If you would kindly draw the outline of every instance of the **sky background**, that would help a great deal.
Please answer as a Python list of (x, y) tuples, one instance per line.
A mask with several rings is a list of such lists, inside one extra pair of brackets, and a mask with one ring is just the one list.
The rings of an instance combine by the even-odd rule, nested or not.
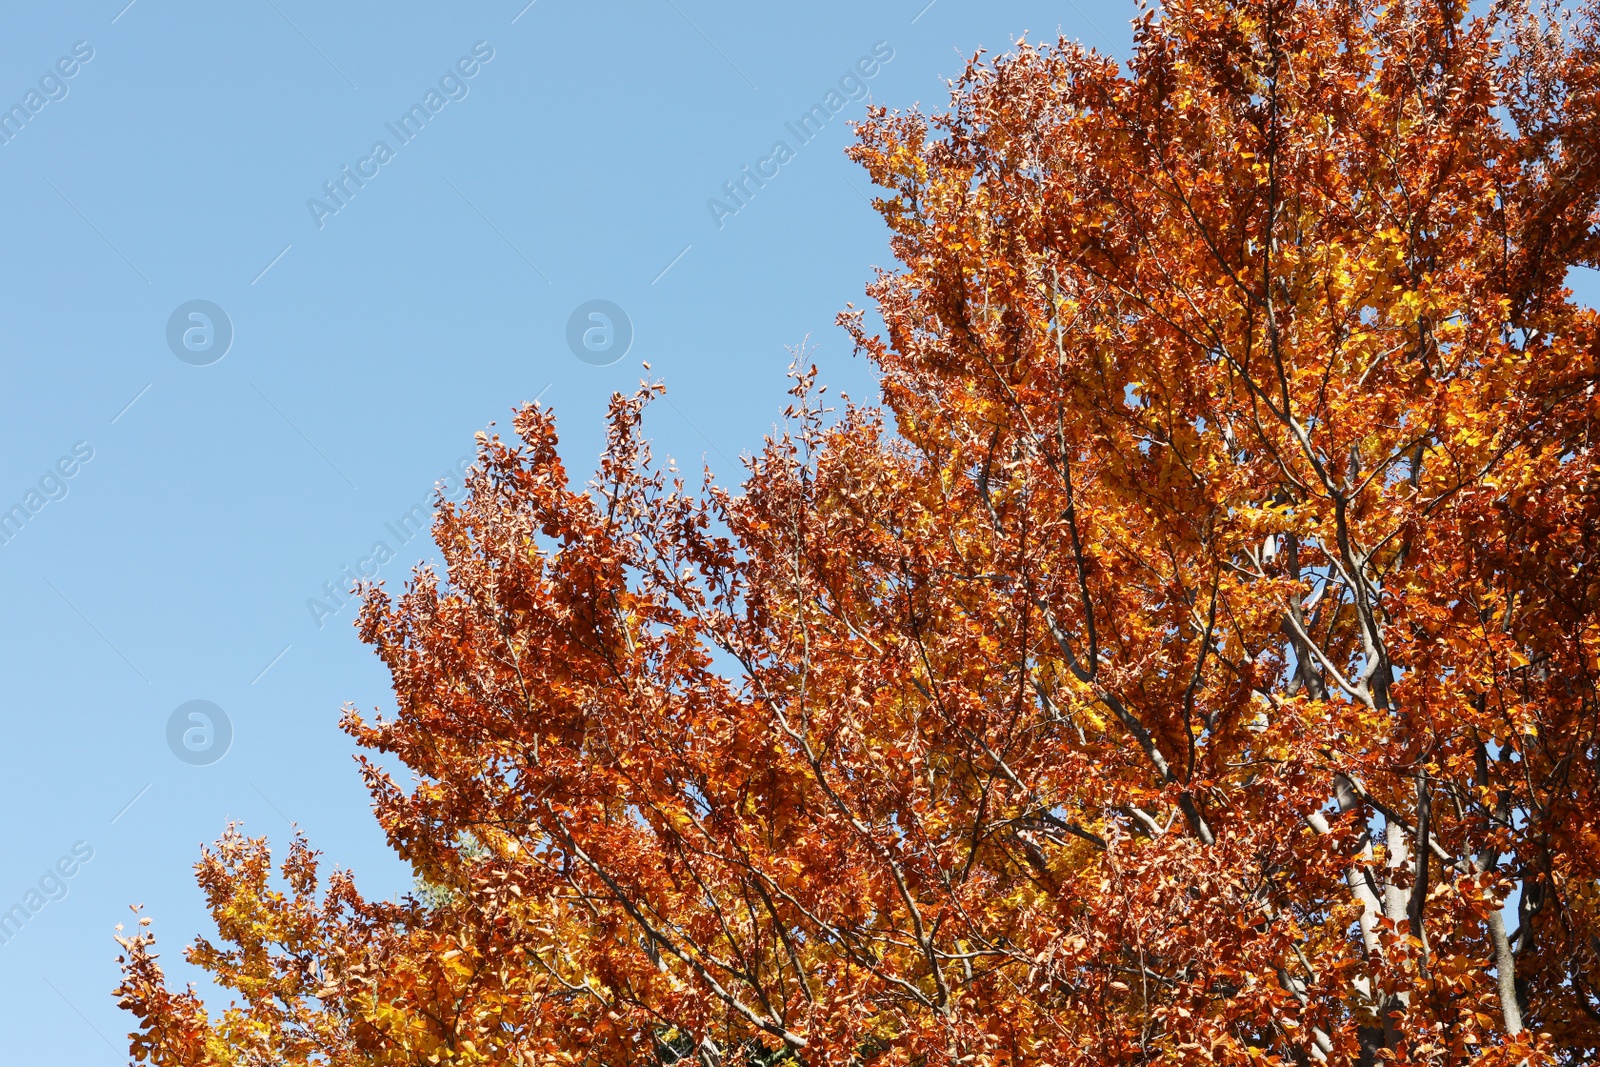
[[(570, 469), (585, 479), (599, 453), (606, 397), (637, 385), (646, 359), (671, 390), (647, 415), (658, 456), (731, 474), (781, 416), (791, 347), (809, 339), (824, 380), (866, 399), (876, 390), (833, 318), (890, 257), (866, 179), (841, 155), (867, 102), (853, 99), (805, 146), (786, 129), (878, 47), (872, 101), (940, 108), (967, 54), (1059, 32), (1125, 56), (1133, 6), (957, 0), (803, 4), (552, 0), (443, 4), (74, 0), (7, 7), (0, 21), (0, 107), (44, 103), (1, 148), (0, 508), (44, 502), (0, 553), (0, 909), (54, 893), (0, 949), (0, 1026), (6, 1063), (124, 1064), (130, 1020), (114, 1006), (114, 928), (137, 902), (153, 917), (170, 978), (194, 979), (179, 950), (211, 929), (190, 867), (232, 819), (280, 844), (295, 823), (370, 896), (403, 893), (411, 877), (384, 847), (337, 722), (340, 707), (390, 708), (386, 672), (351, 630), (352, 604), (316, 624), (307, 603), (384, 542), (398, 554), (379, 573), (394, 588), (430, 547), (388, 531), (473, 449), (473, 435), (536, 396), (557, 410)], [(632, 350), (608, 367), (580, 361), (565, 340), (572, 311), (595, 298), (616, 303), (633, 324)], [(225, 356), (204, 366), (178, 358), (166, 340), (173, 311), (197, 299), (222, 308), (234, 332)], [(168, 719), (195, 699), (220, 707), (234, 735), (223, 759), (185, 763), (168, 746)], [(795, 155), (720, 229), (706, 203), (783, 139)], [(334, 215), (307, 206), (382, 139), (394, 152)], [(447, 102), (409, 144), (387, 129), (433, 88)], [(439, 84), (482, 41), (474, 76)], [(64, 855), (72, 877), (46, 877)]]
[[(787, 128), (878, 47), (871, 100), (940, 109), (966, 55), (1060, 33), (1126, 58), (1132, 3), (927, 0), (806, 4), (548, 0), (445, 4), (69, 1), (8, 7), (0, 21), (0, 107), (51, 97), (1, 149), (0, 509), (43, 503), (0, 553), (0, 913), (45, 883), (52, 895), (0, 949), (0, 1027), (6, 1063), (124, 1064), (129, 1020), (114, 1007), (114, 927), (139, 902), (154, 919), (170, 978), (194, 979), (179, 950), (210, 927), (190, 866), (231, 820), (282, 843), (295, 823), (371, 897), (405, 892), (411, 876), (385, 849), (337, 722), (341, 705), (389, 709), (387, 676), (324, 589), (343, 590), (380, 540), (397, 554), (378, 574), (395, 589), (430, 546), (389, 530), (473, 452), (473, 435), (536, 396), (557, 410), (568, 467), (585, 479), (598, 455), (608, 394), (635, 387), (646, 359), (670, 389), (646, 419), (658, 455), (732, 476), (782, 413), (790, 348), (808, 339), (825, 381), (865, 400), (875, 387), (833, 319), (890, 257), (866, 179), (841, 155), (867, 102), (853, 99), (805, 146)], [(608, 367), (578, 359), (567, 343), (569, 317), (589, 300), (612, 301), (632, 322), (632, 349)], [(177, 356), (168, 342), (168, 319), (196, 299), (221, 308), (233, 333), (229, 349)], [(169, 746), (169, 720), (191, 700), (219, 707), (233, 737), (222, 759)], [(706, 202), (783, 139), (795, 155), (720, 228)], [(306, 203), (371, 155), (379, 139), (394, 152), (335, 214)], [(446, 103), (409, 144), (387, 129), (433, 88)], [(478, 46), (473, 76), (440, 84)]]

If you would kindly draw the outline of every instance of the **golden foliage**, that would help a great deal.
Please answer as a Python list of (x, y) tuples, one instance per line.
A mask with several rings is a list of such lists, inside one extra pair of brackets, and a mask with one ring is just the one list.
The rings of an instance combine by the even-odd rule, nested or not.
[(1140, 17), (1130, 69), (1066, 41), (970, 64), (945, 117), (873, 112), (852, 152), (879, 186), (899, 268), (871, 286), (886, 333), (852, 310), (841, 319), (881, 371), (886, 408), (824, 409), (813, 371), (798, 370), (788, 430), (751, 459), (739, 494), (653, 467), (639, 425), (654, 385), (613, 401), (609, 450), (587, 490), (570, 490), (548, 411), (522, 409), (515, 444), (485, 438), (465, 505), (441, 504), (435, 527), (449, 576), (422, 571), (400, 599), (369, 592), (360, 627), (391, 671), (399, 714), (376, 722), (347, 710), (348, 733), (418, 776), (411, 792), (363, 763), (384, 832), (436, 892), (426, 903), (371, 904), (296, 842), (275, 891), (265, 844), (230, 832), (199, 867), (225, 950), (200, 941), (189, 956), (243, 999), (218, 1017), (166, 986), (146, 932), (127, 937), (122, 1001), (138, 1017), (134, 1058), (159, 1065), (710, 1064), (1585, 1063), (1600, 1049), (1600, 800), (1597, 796), (1597, 319), (1562, 287), (1569, 269), (1597, 261), (1600, 53), (1593, 7), (1569, 19), (1508, 4), (1472, 19), (1458, 3), (1351, 0), (1176, 0)]

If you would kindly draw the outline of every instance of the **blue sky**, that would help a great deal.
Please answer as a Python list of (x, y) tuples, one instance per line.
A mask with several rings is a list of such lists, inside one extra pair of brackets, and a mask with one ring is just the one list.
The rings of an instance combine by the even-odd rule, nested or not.
[[(700, 0), (431, 4), (72, 0), (6, 7), (0, 42), (0, 107), (21, 106), (0, 135), (5, 328), (0, 335), (0, 510), (22, 505), (27, 517), (1, 547), (0, 907), (38, 905), (0, 947), (0, 1025), (6, 1062), (125, 1063), (127, 1019), (113, 1006), (113, 927), (137, 901), (154, 917), (171, 973), (189, 978), (178, 949), (208, 926), (190, 865), (231, 819), (283, 841), (293, 820), (371, 895), (402, 892), (410, 878), (384, 849), (336, 722), (340, 706), (388, 707), (385, 673), (349, 627), (354, 610), (326, 594), (364, 566), (396, 585), (429, 548), (413, 531), (415, 509), (472, 449), (473, 434), (536, 395), (558, 410), (569, 464), (584, 475), (598, 454), (606, 396), (636, 384), (646, 359), (672, 390), (648, 417), (658, 454), (726, 472), (769, 431), (783, 407), (788, 348), (809, 338), (826, 380), (863, 398), (875, 390), (832, 319), (889, 257), (865, 179), (841, 155), (867, 102), (938, 107), (967, 53), (1004, 50), (1018, 33), (1071, 36), (1125, 56), (1132, 4), (896, 0), (870, 4), (714, 4)], [(633, 335), (627, 356), (578, 358), (566, 341), (573, 311), (598, 299), (622, 309)], [(621, 325), (583, 315), (576, 333), (602, 345)]]
[[(597, 456), (607, 395), (634, 386), (647, 359), (671, 391), (648, 415), (657, 454), (737, 476), (736, 457), (757, 447), (784, 407), (789, 348), (809, 338), (826, 382), (866, 399), (875, 389), (832, 320), (889, 257), (867, 182), (841, 154), (867, 101), (938, 108), (965, 55), (1059, 32), (1125, 58), (1132, 3), (886, 0), (871, 5), (549, 0), (417, 5), (369, 2), (66, 0), (6, 7), (0, 39), (0, 108), (23, 107), (1, 134), (0, 507), (28, 512), (0, 549), (0, 812), (0, 923), (13, 903), (39, 905), (0, 945), (0, 1023), (6, 1063), (123, 1064), (129, 1021), (113, 1006), (113, 928), (138, 901), (155, 920), (170, 974), (191, 978), (178, 949), (209, 928), (190, 866), (231, 819), (282, 842), (294, 821), (371, 896), (404, 892), (411, 878), (383, 847), (337, 722), (340, 705), (388, 708), (386, 674), (349, 628), (354, 609), (336, 596), (364, 568), (397, 585), (429, 551), (417, 510), (472, 451), (474, 433), (535, 396), (557, 409), (570, 468), (583, 477)], [(588, 333), (597, 346), (632, 332), (626, 356), (571, 348)]]

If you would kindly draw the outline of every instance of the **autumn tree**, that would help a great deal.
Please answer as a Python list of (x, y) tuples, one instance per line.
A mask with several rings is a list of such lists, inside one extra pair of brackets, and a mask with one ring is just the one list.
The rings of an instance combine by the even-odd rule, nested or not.
[(1064, 40), (969, 64), (946, 115), (873, 111), (852, 152), (877, 184), (898, 265), (871, 286), (882, 329), (852, 309), (841, 320), (880, 373), (883, 405), (831, 407), (802, 363), (786, 428), (749, 459), (737, 492), (653, 463), (640, 424), (655, 383), (612, 402), (609, 444), (592, 482), (574, 489), (547, 409), (521, 408), (514, 442), (485, 436), (465, 504), (440, 503), (434, 528), (447, 573), (422, 569), (398, 599), (372, 589), (358, 625), (393, 674), (395, 716), (344, 718), (358, 745), (409, 767), (407, 784), (361, 761), (387, 839), (433, 891), (398, 903), (370, 902), (296, 840), (276, 878), (266, 844), (230, 830), (198, 867), (219, 934), (189, 954), (240, 1000), (219, 1012), (167, 986), (145, 929), (122, 939), (134, 1059), (164, 1066), (452, 1064), (1579, 1064), (1600, 1056), (1600, 809), (1596, 313), (1573, 302), (1567, 274), (1600, 258), (1600, 14), (1419, 0), (1178, 0), (1140, 16), (1128, 65)]

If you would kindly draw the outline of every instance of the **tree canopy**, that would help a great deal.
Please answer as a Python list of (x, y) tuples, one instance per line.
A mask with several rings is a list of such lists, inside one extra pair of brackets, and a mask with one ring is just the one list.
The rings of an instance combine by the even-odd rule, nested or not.
[(170, 1067), (547, 1064), (1575, 1064), (1600, 1056), (1600, 600), (1595, 388), (1600, 321), (1565, 288), (1572, 268), (1600, 266), (1600, 12), (1419, 0), (1173, 0), (1139, 16), (1127, 66), (1066, 40), (971, 60), (943, 115), (873, 110), (851, 152), (878, 186), (896, 263), (869, 288), (879, 319), (849, 309), (840, 320), (880, 375), (882, 404), (828, 406), (813, 369), (799, 362), (785, 428), (750, 456), (737, 489), (654, 463), (640, 423), (658, 382), (612, 400), (608, 446), (587, 486), (568, 477), (549, 409), (523, 406), (511, 441), (483, 434), (467, 500), (439, 505), (433, 530), (446, 572), (420, 568), (401, 596), (368, 590), (359, 629), (393, 674), (395, 715), (344, 714), (357, 745), (410, 768), (407, 784), (360, 758), (383, 832), (431, 891), (399, 902), (369, 901), (298, 839), (275, 870), (266, 842), (230, 829), (197, 866), (218, 933), (188, 951), (238, 1001), (214, 1010), (167, 983), (144, 927), (120, 939), (134, 1060)]

